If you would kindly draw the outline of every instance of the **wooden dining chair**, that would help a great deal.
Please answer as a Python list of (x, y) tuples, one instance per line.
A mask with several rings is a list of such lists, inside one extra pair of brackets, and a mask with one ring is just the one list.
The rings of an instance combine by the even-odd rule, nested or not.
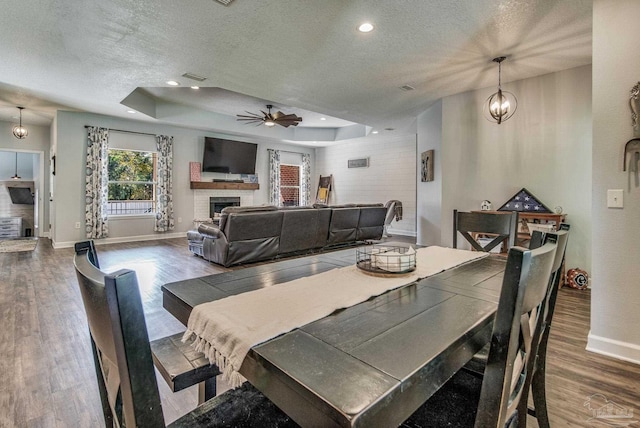
[(540, 428), (550, 428), (548, 416), (546, 398), (546, 358), (549, 336), (562, 276), (566, 250), (569, 234), (569, 224), (562, 224), (559, 231), (547, 232), (535, 231), (532, 235), (530, 246), (534, 248), (549, 242), (556, 242), (557, 248), (548, 289), (543, 315), (539, 320), (535, 333), (534, 340), (538, 341), (537, 356), (529, 362), (528, 374), (525, 384), (525, 388), (531, 388), (531, 393), (533, 400), (533, 407), (527, 407), (526, 403), (521, 405), (520, 414), (520, 426), (526, 426), (526, 413), (536, 418)]
[[(80, 248), (73, 260), (87, 317), (94, 351), (98, 384), (106, 427), (161, 427), (165, 426), (139, 288), (135, 272), (130, 270), (121, 270), (111, 274), (105, 274), (94, 265), (90, 248)], [(264, 426), (293, 427), (298, 426), (262, 394), (247, 382), (242, 387), (228, 391), (206, 402), (170, 425), (172, 427), (255, 427)]]
[[(466, 212), (455, 210), (453, 212), (453, 247), (458, 248), (458, 233), (462, 235), (471, 245), (474, 250), (488, 252), (503, 242), (507, 243), (505, 251), (514, 246), (516, 242), (518, 221), (518, 212), (495, 213), (483, 212)], [(479, 236), (489, 236), (493, 239), (484, 245), (478, 240)]]
[(488, 358), (483, 378), (479, 378), (462, 370), (457, 373), (408, 419), (403, 423), (402, 427), (447, 426), (458, 427), (497, 428), (517, 426), (520, 402), (528, 399), (528, 390), (524, 387), (529, 358), (537, 352), (533, 331), (539, 317), (544, 315), (543, 308), (555, 255), (556, 243), (548, 242), (539, 248), (531, 250), (515, 247), (509, 250), (502, 286), (490, 341)]

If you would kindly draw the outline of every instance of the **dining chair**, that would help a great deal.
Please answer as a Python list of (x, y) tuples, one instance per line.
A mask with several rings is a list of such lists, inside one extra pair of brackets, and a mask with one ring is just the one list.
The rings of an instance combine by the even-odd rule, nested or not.
[(548, 289), (543, 315), (539, 320), (536, 330), (534, 340), (538, 340), (538, 348), (536, 357), (530, 361), (527, 378), (525, 382), (525, 388), (531, 388), (531, 393), (533, 400), (533, 407), (526, 407), (526, 403), (521, 406), (520, 424), (525, 427), (526, 421), (526, 413), (536, 418), (540, 428), (550, 428), (547, 409), (546, 396), (546, 358), (549, 336), (561, 281), (570, 226), (562, 223), (560, 230), (551, 232), (533, 232), (530, 247), (534, 248), (542, 245), (547, 242), (556, 242), (557, 248)]
[[(494, 248), (504, 241), (506, 244), (506, 251), (515, 245), (517, 234), (518, 216), (517, 212), (494, 213), (484, 212), (466, 212), (455, 210), (453, 212), (453, 247), (458, 248), (458, 232), (468, 241), (475, 250), (480, 251), (489, 252)], [(484, 245), (478, 240), (478, 236), (488, 236), (494, 238)]]
[[(142, 304), (136, 274), (130, 270), (121, 270), (107, 275), (95, 266), (91, 248), (80, 247), (74, 258), (74, 264), (88, 322), (94, 353), (98, 383), (106, 427), (161, 427), (165, 426)], [(168, 426), (175, 427), (255, 427), (262, 426), (297, 427), (295, 423), (248, 382), (241, 387), (216, 396)]]
[(456, 427), (497, 428), (517, 426), (520, 402), (528, 399), (528, 391), (524, 386), (529, 359), (536, 354), (537, 343), (533, 340), (533, 331), (539, 317), (544, 315), (543, 309), (556, 250), (556, 243), (548, 242), (539, 248), (530, 250), (518, 247), (511, 248), (508, 253), (506, 267), (490, 340), (488, 357), (484, 375), (481, 379), (462, 370), (457, 373), (424, 404), (403, 423), (402, 427), (449, 426)]

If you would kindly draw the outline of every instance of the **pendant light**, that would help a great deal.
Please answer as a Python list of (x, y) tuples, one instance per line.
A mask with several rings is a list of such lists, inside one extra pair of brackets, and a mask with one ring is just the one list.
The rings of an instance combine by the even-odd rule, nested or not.
[(19, 123), (20, 124), (13, 127), (13, 135), (18, 139), (22, 139), (26, 138), (28, 134), (28, 130), (24, 127), (22, 125), (22, 111), (25, 107), (17, 107), (19, 110), (20, 116)]
[(485, 103), (483, 109), (485, 118), (490, 121), (500, 124), (512, 117), (516, 110), (517, 106), (517, 100), (514, 94), (510, 92), (501, 90), (501, 63), (507, 58), (504, 56), (492, 59), (492, 61), (498, 63), (499, 71), (498, 91), (490, 96)]
[(20, 180), (21, 178), (22, 177), (18, 176), (17, 167), (18, 169), (18, 154), (16, 151), (15, 156), (15, 175), (10, 178), (13, 180)]

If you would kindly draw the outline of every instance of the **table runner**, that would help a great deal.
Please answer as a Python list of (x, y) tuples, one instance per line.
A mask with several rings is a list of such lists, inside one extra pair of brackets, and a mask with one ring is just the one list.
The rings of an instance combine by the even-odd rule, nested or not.
[(389, 291), (476, 259), (489, 256), (485, 253), (433, 246), (419, 249), (416, 253), (416, 270), (408, 274), (381, 277), (373, 276), (361, 271), (354, 265), (336, 269), (258, 290), (240, 294), (195, 306), (190, 315), (183, 342), (195, 335), (194, 346), (219, 368), (225, 381), (235, 388), (247, 380), (238, 372), (250, 348), (280, 335), (329, 315), (336, 310), (352, 306)]

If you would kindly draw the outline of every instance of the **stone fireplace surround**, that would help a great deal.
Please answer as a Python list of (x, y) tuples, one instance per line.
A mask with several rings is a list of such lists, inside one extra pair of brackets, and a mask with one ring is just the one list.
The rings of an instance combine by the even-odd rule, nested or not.
[(201, 221), (210, 218), (210, 197), (222, 197), (226, 198), (233, 197), (240, 197), (240, 206), (254, 205), (254, 190), (238, 190), (216, 189), (196, 189), (194, 196), (194, 221)]

